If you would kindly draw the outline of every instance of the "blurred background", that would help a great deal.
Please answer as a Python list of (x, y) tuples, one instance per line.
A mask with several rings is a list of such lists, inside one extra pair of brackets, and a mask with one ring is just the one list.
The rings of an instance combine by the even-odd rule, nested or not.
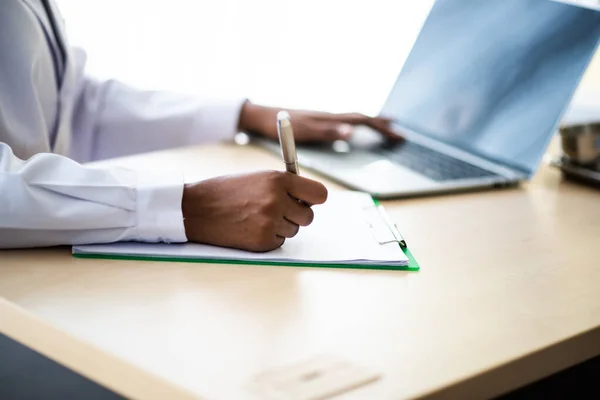
[[(217, 97), (242, 96), (267, 105), (318, 109), (338, 112), (357, 111), (373, 115), (380, 109), (407, 55), (434, 0), (372, 0), (368, 1), (318, 0), (113, 0), (56, 0), (66, 22), (71, 45), (85, 48), (88, 54), (88, 70), (91, 75), (102, 78), (115, 78), (136, 87), (148, 89), (164, 89)], [(600, 98), (600, 57), (596, 56), (578, 92), (577, 100), (585, 103)]]

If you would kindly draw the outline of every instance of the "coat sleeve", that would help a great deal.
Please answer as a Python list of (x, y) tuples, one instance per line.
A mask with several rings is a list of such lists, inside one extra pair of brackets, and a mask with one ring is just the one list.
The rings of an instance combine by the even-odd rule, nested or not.
[(188, 95), (167, 92), (138, 90), (114, 80), (102, 81), (86, 77), (81, 85), (74, 110), (73, 125), (73, 158), (81, 162), (97, 160), (202, 143), (213, 142), (232, 138), (236, 134), (240, 112), (245, 99), (211, 99)]
[[(186, 240), (181, 209), (183, 176), (174, 172), (150, 173), (138, 172), (122, 169), (101, 169), (84, 166), (67, 157), (51, 153), (51, 134), (58, 101), (54, 88), (52, 59), (40, 27), (32, 12), (21, 2), (0, 2), (0, 248), (10, 248), (108, 242), (128, 240), (154, 242), (181, 242)], [(109, 132), (116, 122), (124, 119), (122, 112), (120, 118), (114, 117), (117, 112), (109, 111), (101, 121), (102, 132)], [(110, 101), (119, 101), (114, 90)], [(123, 129), (113, 136), (124, 133)], [(105, 111), (114, 109), (106, 106)], [(110, 153), (107, 148), (102, 154)]]
[(83, 166), (66, 157), (48, 153), (40, 153), (25, 161), (17, 158), (7, 144), (0, 142), (0, 248), (11, 248), (124, 241), (169, 242), (186, 242), (181, 206), (183, 183), (182, 176), (173, 172), (147, 173), (121, 169), (97, 169)]

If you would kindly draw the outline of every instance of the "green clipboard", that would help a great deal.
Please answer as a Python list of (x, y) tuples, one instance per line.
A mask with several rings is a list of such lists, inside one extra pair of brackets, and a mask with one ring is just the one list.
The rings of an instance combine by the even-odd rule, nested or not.
[(374, 204), (382, 214), (383, 218), (387, 225), (387, 228), (391, 231), (393, 236), (395, 236), (395, 242), (397, 242), (408, 259), (408, 264), (405, 266), (400, 266), (392, 268), (388, 266), (366, 266), (368, 267), (360, 266), (364, 269), (379, 269), (386, 270), (390, 269), (395, 270), (399, 270), (416, 271), (420, 270), (420, 266), (411, 252), (406, 242), (403, 238), (399, 231), (399, 229), (387, 215), (383, 207), (376, 198), (372, 198)]
[[(264, 260), (257, 261), (251, 260), (215, 259), (198, 257), (190, 258), (181, 257), (130, 255), (103, 253), (78, 253), (73, 250), (73, 256), (77, 258), (126, 260), (149, 261), (178, 262), (205, 263), (218, 264), (279, 266), (300, 267), (311, 267), (332, 268), (355, 269), (390, 270), (419, 271), (420, 267), (396, 227), (386, 214), (382, 214), (386, 225), (393, 237), (379, 244), (386, 244), (392, 242), (396, 242), (408, 259), (408, 264), (396, 266), (369, 264), (338, 264), (295, 262), (288, 262)], [(383, 207), (373, 198), (376, 211), (385, 213)]]

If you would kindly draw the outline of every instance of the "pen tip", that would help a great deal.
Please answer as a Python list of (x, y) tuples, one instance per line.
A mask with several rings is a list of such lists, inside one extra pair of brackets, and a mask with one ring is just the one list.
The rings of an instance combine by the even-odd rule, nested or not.
[(289, 120), (290, 118), (289, 114), (287, 111), (283, 110), (277, 113), (277, 119), (278, 121)]

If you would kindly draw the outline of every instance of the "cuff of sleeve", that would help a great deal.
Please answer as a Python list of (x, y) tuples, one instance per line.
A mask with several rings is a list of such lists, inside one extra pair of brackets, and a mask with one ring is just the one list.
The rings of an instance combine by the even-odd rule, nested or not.
[(137, 222), (138, 240), (145, 242), (187, 242), (182, 211), (182, 201), (184, 182), (182, 174), (169, 171), (152, 171), (150, 172), (140, 172), (138, 176), (136, 193), (137, 199)]
[(204, 105), (202, 111), (199, 116), (200, 118), (198, 131), (205, 137), (207, 133), (215, 139), (225, 140), (226, 139), (233, 139), (234, 135), (238, 132), (238, 127), (240, 115), (242, 107), (247, 99), (230, 99), (228, 100), (213, 100), (210, 104)]

